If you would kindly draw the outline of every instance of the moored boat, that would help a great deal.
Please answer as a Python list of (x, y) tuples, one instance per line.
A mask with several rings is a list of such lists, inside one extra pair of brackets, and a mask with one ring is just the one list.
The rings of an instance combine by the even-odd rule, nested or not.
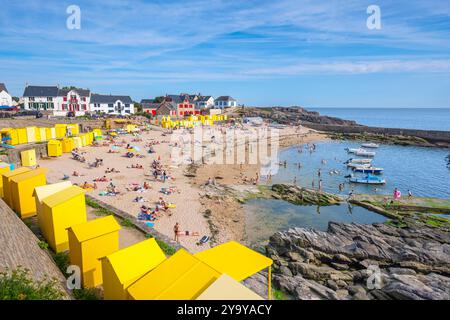
[(350, 158), (344, 163), (348, 164), (350, 163), (359, 164), (370, 164), (373, 160), (374, 159), (360, 158)]
[(364, 143), (360, 146), (362, 147), (367, 148), (379, 148), (380, 145), (375, 143)]
[(383, 168), (379, 168), (370, 166), (356, 166), (358, 167), (353, 167), (353, 171), (358, 172), (365, 173), (378, 174), (382, 174), (384, 170)]
[(369, 174), (367, 176), (362, 178), (360, 177), (350, 177), (349, 180), (351, 183), (368, 184), (378, 185), (387, 183), (386, 182), (386, 180), (377, 176), (376, 176)]
[(376, 154), (375, 152), (371, 152), (363, 149), (361, 149), (359, 150), (355, 153), (358, 157), (359, 156), (374, 157)]

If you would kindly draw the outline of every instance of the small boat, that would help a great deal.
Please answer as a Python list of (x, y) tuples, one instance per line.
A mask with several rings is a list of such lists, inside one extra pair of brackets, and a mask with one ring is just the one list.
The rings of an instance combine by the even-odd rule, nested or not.
[(362, 167), (370, 167), (372, 166), (371, 163), (354, 163), (352, 162), (347, 164), (347, 167), (351, 168)]
[(360, 156), (373, 157), (377, 154), (374, 152), (370, 152), (366, 150), (362, 149), (358, 151), (355, 154), (358, 156)]
[(365, 151), (364, 149), (360, 148), (346, 148), (347, 152), (350, 153), (355, 153), (355, 154), (359, 151)]
[(351, 183), (370, 184), (376, 185), (385, 184), (386, 182), (386, 180), (374, 175), (368, 174), (366, 177), (362, 178), (354, 177), (350, 177), (349, 180)]
[(379, 148), (380, 145), (375, 143), (365, 143), (361, 145), (361, 147), (368, 148)]
[(358, 158), (354, 158), (356, 159), (351, 158), (349, 159), (344, 163), (347, 164), (351, 163), (358, 164), (370, 164), (373, 160), (374, 159)]
[(359, 166), (353, 168), (353, 171), (358, 172), (364, 173), (379, 174), (383, 173), (384, 169), (383, 168), (379, 168), (370, 166)]

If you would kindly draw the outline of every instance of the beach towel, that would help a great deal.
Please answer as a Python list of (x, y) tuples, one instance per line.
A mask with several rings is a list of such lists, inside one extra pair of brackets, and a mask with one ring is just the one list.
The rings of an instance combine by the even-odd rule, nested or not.
[(154, 227), (155, 224), (152, 222), (146, 222), (145, 224), (149, 227)]
[(198, 245), (202, 245), (208, 242), (210, 238), (208, 237), (210, 236), (206, 236), (206, 235), (202, 237), (197, 244)]

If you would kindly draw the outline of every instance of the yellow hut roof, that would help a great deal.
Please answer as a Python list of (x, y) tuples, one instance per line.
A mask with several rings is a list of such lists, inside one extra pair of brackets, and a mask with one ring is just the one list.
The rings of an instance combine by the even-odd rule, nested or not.
[(26, 167), (21, 167), (19, 168), (2, 174), (7, 178), (10, 178), (16, 175), (17, 175), (31, 171), (31, 169)]
[[(145, 240), (133, 245), (120, 250), (106, 257), (109, 261), (121, 283), (125, 283), (131, 279), (135, 278), (154, 268), (167, 258), (153, 237), (152, 239)], [(144, 260), (143, 258), (143, 252), (147, 253)]]
[(24, 173), (23, 174), (15, 175), (11, 178), (11, 180), (17, 183), (34, 177), (38, 175), (43, 174), (45, 175), (48, 171), (48, 169), (44, 168), (39, 168), (32, 170), (28, 171), (24, 171)]
[(61, 191), (55, 193), (45, 198), (43, 201), (46, 204), (50, 207), (54, 207), (69, 200), (74, 197), (80, 194), (85, 194), (85, 190), (77, 186), (71, 186)]
[(72, 183), (69, 181), (63, 181), (65, 182), (61, 182), (37, 187), (34, 189), (34, 193), (33, 195), (37, 198), (40, 203), (43, 199), (53, 194), (63, 190), (72, 186)]
[(265, 300), (254, 292), (229, 276), (224, 273), (195, 300)]
[(121, 228), (116, 219), (112, 216), (108, 216), (96, 219), (80, 224), (69, 227), (79, 242), (83, 242), (97, 237), (120, 230)]
[(195, 257), (222, 273), (227, 274), (236, 280), (240, 281), (272, 265), (273, 261), (269, 258), (234, 241), (231, 241), (203, 251), (195, 254)]
[(140, 300), (189, 300), (194, 299), (220, 277), (220, 273), (198, 259), (184, 249), (181, 249), (172, 256), (163, 262), (153, 270), (149, 272), (129, 287), (128, 292), (133, 299)]

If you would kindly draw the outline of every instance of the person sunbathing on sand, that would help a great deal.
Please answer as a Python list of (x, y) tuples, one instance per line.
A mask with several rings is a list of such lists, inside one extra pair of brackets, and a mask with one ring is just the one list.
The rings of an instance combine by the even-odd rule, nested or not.
[(75, 171), (73, 171), (72, 175), (76, 177), (78, 177), (82, 176), (79, 172)]

